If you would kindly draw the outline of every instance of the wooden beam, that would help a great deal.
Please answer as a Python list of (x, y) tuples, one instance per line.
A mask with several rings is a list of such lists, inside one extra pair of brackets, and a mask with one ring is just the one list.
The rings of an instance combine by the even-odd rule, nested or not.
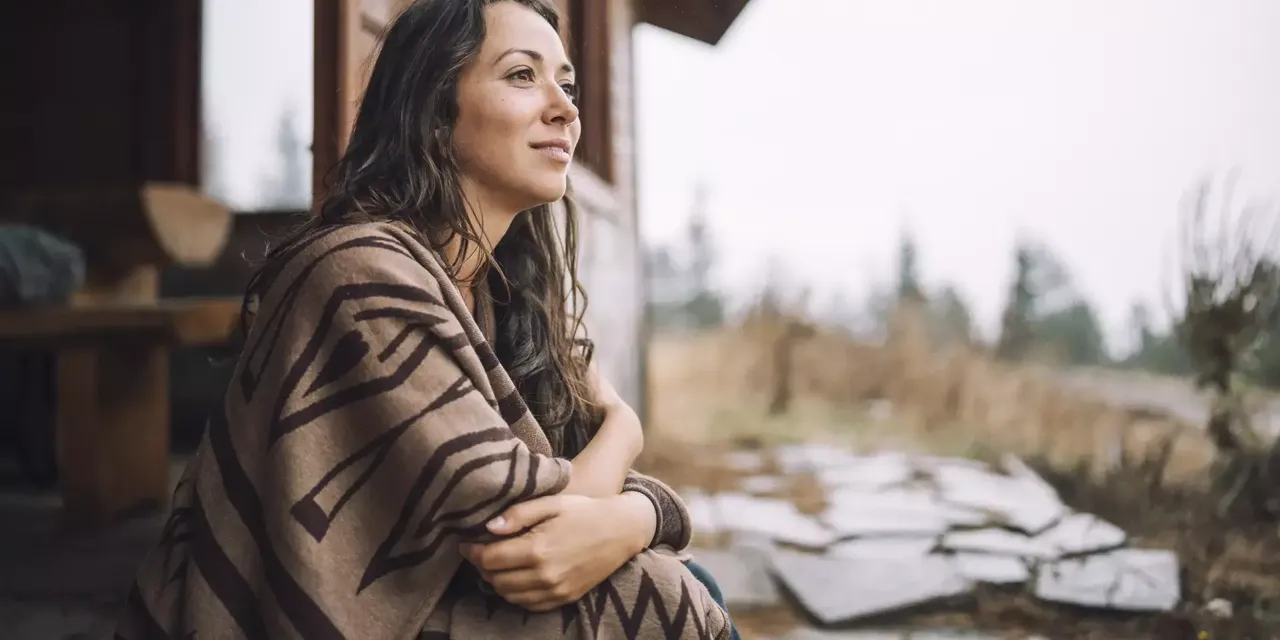
[(88, 344), (137, 338), (166, 345), (207, 346), (225, 344), (238, 325), (242, 300), (238, 297), (201, 299), (169, 299), (150, 304), (114, 305), (110, 306), (34, 308), (0, 312), (0, 345), (24, 347), (74, 343)]
[(636, 7), (636, 21), (650, 24), (711, 45), (717, 44), (747, 5), (750, 0), (638, 0)]

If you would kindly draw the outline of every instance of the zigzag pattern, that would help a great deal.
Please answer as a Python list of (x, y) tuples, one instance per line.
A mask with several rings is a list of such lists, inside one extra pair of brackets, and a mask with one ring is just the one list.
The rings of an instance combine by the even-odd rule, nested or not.
[(696, 638), (700, 640), (710, 640), (714, 638), (706, 620), (697, 611), (688, 583), (680, 579), (679, 596), (672, 611), (668, 611), (669, 602), (664, 597), (664, 592), (647, 570), (641, 569), (636, 594), (630, 605), (613, 580), (608, 580), (595, 588), (575, 607), (566, 607), (561, 610), (561, 630), (566, 634), (585, 613), (591, 634), (598, 635), (616, 624), (626, 640), (654, 637), (653, 633), (660, 632), (662, 638)]

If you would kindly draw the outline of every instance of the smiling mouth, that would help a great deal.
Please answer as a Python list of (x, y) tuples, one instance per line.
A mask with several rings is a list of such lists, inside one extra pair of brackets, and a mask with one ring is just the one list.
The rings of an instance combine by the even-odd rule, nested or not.
[(571, 162), (572, 156), (567, 150), (559, 146), (551, 145), (546, 146), (533, 147), (539, 153), (555, 161), (565, 163)]

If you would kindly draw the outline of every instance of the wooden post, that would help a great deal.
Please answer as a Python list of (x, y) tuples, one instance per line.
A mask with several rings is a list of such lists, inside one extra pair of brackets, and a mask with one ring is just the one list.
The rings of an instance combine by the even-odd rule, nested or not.
[(139, 337), (89, 345), (67, 345), (58, 350), (56, 437), (61, 487), (68, 524), (74, 527), (101, 527), (129, 508), (163, 505), (168, 491), (169, 417), (168, 390), (168, 347), (152, 337)]

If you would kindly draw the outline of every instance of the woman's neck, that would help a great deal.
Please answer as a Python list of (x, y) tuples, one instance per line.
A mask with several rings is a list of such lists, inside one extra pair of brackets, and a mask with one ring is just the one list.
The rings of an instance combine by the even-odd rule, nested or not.
[(457, 285), (470, 311), (474, 314), (476, 310), (475, 287), (477, 275), (484, 273), (485, 256), (491, 253), (510, 227), (519, 211), (513, 207), (502, 205), (499, 200), (473, 183), (464, 180), (463, 189), (464, 200), (467, 204), (469, 214), (474, 222), (480, 247), (473, 242), (467, 244), (463, 256), (463, 239), (455, 235), (445, 248), (446, 258), (450, 264), (457, 265)]

